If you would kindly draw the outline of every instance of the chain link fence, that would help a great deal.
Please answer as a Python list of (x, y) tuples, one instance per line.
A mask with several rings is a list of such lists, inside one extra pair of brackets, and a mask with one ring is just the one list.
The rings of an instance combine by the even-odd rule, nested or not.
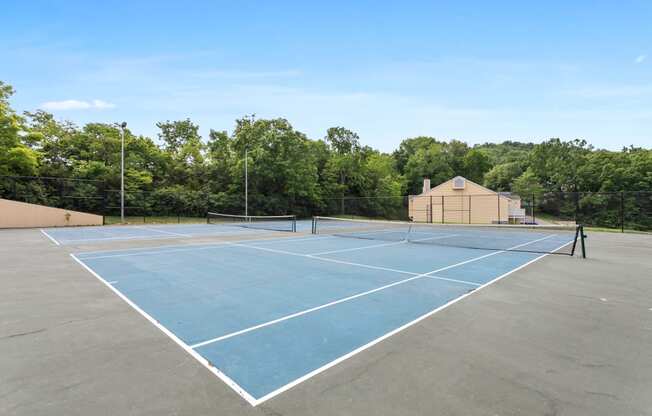
[[(411, 221), (433, 223), (516, 223), (539, 224), (580, 224), (590, 227), (624, 231), (652, 231), (652, 191), (617, 192), (542, 192), (537, 194), (516, 196), (508, 193), (473, 195), (448, 195), (402, 196), (323, 198), (316, 203), (280, 194), (249, 194), (248, 213), (252, 215), (276, 215), (293, 214), (301, 218), (308, 218), (315, 215), (340, 217)], [(210, 183), (194, 191), (180, 185), (173, 185), (152, 190), (133, 189), (127, 184), (125, 195), (125, 215), (128, 222), (165, 222), (204, 221), (208, 211), (242, 215), (246, 209), (243, 193), (211, 188)], [(106, 224), (120, 222), (120, 190), (111, 188), (106, 182), (97, 180), (20, 176), (0, 176), (0, 198), (104, 215)]]

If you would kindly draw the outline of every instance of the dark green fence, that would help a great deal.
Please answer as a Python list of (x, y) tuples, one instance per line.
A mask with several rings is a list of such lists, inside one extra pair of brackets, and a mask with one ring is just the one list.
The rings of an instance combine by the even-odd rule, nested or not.
[[(520, 205), (524, 214), (517, 222), (536, 223), (575, 223), (587, 226), (619, 230), (652, 231), (652, 191), (618, 192), (544, 192), (533, 195), (520, 195)], [(125, 214), (130, 222), (202, 221), (208, 211), (236, 214), (243, 214), (245, 205), (244, 196), (240, 191), (215, 189), (209, 183), (198, 189), (189, 189), (180, 185), (172, 185), (153, 189), (135, 189), (127, 183), (125, 195)], [(0, 198), (8, 199), (104, 215), (110, 223), (119, 221), (120, 211), (120, 190), (105, 181), (48, 177), (11, 176), (0, 176)], [(311, 201), (282, 194), (268, 194), (250, 193), (248, 200), (248, 214), (253, 215), (274, 215), (293, 214), (301, 218), (308, 218), (314, 215), (395, 220), (410, 220), (409, 196), (358, 197), (349, 196)], [(458, 196), (443, 196), (438, 201), (446, 212), (457, 208), (459, 212), (459, 222), (468, 222), (472, 216), (472, 210), (484, 205), (478, 202), (488, 195), (468, 195), (469, 203), (460, 205)], [(426, 222), (440, 222), (439, 218), (423, 213)]]

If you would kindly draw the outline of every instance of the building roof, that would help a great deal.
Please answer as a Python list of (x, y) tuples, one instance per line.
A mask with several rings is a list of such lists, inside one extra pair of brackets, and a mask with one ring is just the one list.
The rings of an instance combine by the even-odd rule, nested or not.
[(433, 194), (438, 188), (442, 188), (446, 185), (458, 178), (462, 178), (467, 182), (472, 184), (486, 191), (486, 193), (491, 194), (499, 195), (502, 197), (511, 199), (511, 197), (507, 195), (503, 192), (497, 192), (485, 187), (470, 180), (459, 175), (439, 184), (432, 188), (431, 188), (429, 192), (419, 194), (422, 196)]

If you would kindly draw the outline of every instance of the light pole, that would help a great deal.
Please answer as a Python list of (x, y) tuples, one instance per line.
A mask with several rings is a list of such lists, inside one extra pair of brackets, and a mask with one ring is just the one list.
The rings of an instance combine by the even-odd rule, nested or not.
[(245, 215), (247, 218), (248, 214), (248, 160), (248, 150), (245, 146), (245, 199)]
[[(245, 170), (245, 216), (248, 217), (248, 144), (245, 144), (245, 149), (244, 154), (245, 160), (244, 164)], [(252, 114), (251, 119), (251, 123), (252, 129), (255, 122), (255, 114)]]
[(124, 134), (127, 123), (123, 121), (120, 125), (121, 145), (121, 205), (120, 203), (121, 210), (121, 223), (125, 223), (124, 212), (124, 170), (125, 166), (124, 159)]

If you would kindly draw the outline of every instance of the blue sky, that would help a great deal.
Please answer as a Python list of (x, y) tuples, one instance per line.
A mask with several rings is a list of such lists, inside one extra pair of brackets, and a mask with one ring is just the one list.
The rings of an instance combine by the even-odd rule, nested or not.
[(232, 131), (235, 119), (254, 112), (257, 117), (284, 117), (311, 138), (323, 138), (328, 127), (343, 126), (360, 133), (362, 142), (384, 151), (393, 151), (404, 138), (427, 134), (444, 140), (459, 139), (473, 144), (487, 141), (518, 140), (542, 141), (550, 137), (583, 138), (599, 148), (618, 149), (629, 144), (652, 148), (652, 3), (648, 1), (500, 2), (343, 2), (91, 1), (28, 1), (3, 4), (0, 31), (0, 78), (18, 90), (11, 103), (19, 111), (43, 108), (74, 123), (127, 121), (132, 132), (156, 137), (158, 121), (190, 118), (200, 125), (204, 136), (211, 129)]

